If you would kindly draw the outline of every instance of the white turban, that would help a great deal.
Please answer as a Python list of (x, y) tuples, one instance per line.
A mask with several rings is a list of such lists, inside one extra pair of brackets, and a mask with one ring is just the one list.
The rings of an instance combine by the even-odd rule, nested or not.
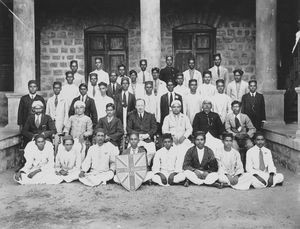
[(177, 105), (181, 106), (181, 101), (179, 100), (173, 100), (171, 104), (171, 108), (173, 105)]
[(85, 103), (82, 101), (76, 101), (74, 104), (74, 108), (79, 107), (83, 107), (81, 106), (86, 107)]
[(205, 99), (202, 104), (207, 103), (211, 104), (212, 106), (212, 101), (208, 99)]
[(43, 106), (44, 106), (42, 102), (38, 100), (39, 101), (33, 101), (32, 106), (32, 108), (40, 107), (43, 108)]

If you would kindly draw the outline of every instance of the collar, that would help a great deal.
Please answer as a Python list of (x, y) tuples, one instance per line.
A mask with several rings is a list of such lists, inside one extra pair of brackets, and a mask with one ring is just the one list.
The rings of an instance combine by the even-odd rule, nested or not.
[(137, 112), (139, 117), (141, 114), (142, 116), (143, 117), (144, 117), (144, 113), (146, 112), (141, 113)]
[(240, 114), (242, 113), (240, 113), (237, 115), (234, 114), (234, 116), (236, 116), (240, 121), (240, 117), (241, 115)]
[(256, 90), (254, 93), (250, 92), (249, 91), (251, 97), (253, 94), (255, 98), (256, 94)]
[(33, 100), (35, 98), (37, 94), (36, 93), (34, 94), (29, 94), (29, 97), (32, 98), (33, 96)]
[(204, 154), (204, 147), (201, 149), (199, 149), (196, 145), (197, 152), (203, 152)]

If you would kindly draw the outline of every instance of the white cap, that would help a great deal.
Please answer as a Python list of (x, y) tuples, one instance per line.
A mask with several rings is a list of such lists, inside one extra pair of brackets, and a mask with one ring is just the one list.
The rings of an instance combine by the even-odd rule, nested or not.
[(33, 101), (32, 106), (32, 108), (40, 107), (43, 108), (44, 106), (42, 102), (38, 100), (39, 101)]
[(177, 105), (181, 106), (181, 101), (179, 100), (173, 100), (171, 104), (171, 108), (173, 105)]

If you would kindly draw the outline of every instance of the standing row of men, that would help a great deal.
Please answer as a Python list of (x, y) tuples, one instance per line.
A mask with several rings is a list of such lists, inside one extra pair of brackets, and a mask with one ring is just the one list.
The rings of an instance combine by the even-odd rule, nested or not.
[[(214, 70), (217, 74), (216, 87), (212, 82), (213, 75), (212, 71), (203, 71), (203, 79), (201, 73), (194, 69), (194, 59), (188, 59), (190, 68), (182, 74), (177, 72), (175, 83), (172, 75), (164, 73), (168, 67), (171, 73), (175, 72), (174, 68), (169, 66), (172, 61), (171, 57), (166, 58), (168, 66), (161, 71), (157, 68), (151, 69), (152, 76), (146, 72), (147, 64), (146, 59), (140, 62), (141, 72), (131, 71), (129, 77), (125, 76), (125, 65), (119, 65), (119, 76), (113, 71), (109, 76), (101, 69), (102, 59), (96, 59), (96, 70), (89, 75), (89, 84), (82, 83), (78, 75), (76, 80), (81, 82), (79, 88), (74, 84), (75, 76), (74, 71), (66, 72), (66, 82), (64, 86), (58, 81), (53, 84), (54, 95), (47, 102), (46, 106), (42, 97), (36, 95), (37, 86), (35, 81), (28, 82), (29, 95), (23, 96), (20, 102), (18, 123), (22, 126), (22, 134), (34, 149), (37, 145), (37, 136), (42, 136), (51, 140), (51, 136), (72, 136), (72, 142), (81, 153), (81, 159), (89, 161), (81, 172), (80, 179), (90, 169), (89, 165), (96, 163), (89, 153), (95, 145), (91, 146), (86, 156), (86, 141), (93, 143), (92, 137), (94, 129), (102, 130), (97, 132), (94, 140), (102, 144), (105, 142), (110, 144), (108, 152), (106, 147), (99, 147), (109, 153), (114, 152), (112, 158), (118, 154), (121, 140), (124, 133), (130, 136), (135, 135), (139, 140), (137, 145), (147, 152), (149, 167), (156, 154), (155, 137), (157, 133), (163, 134), (163, 148), (167, 138), (180, 154), (177, 159), (180, 169), (191, 170), (184, 166), (190, 151), (192, 146), (191, 139), (202, 150), (201, 145), (197, 144), (198, 135), (203, 137), (206, 145), (210, 147), (214, 155), (220, 145), (220, 139), (225, 129), (230, 135), (233, 146), (236, 150), (249, 149), (253, 146), (251, 139), (256, 130), (261, 128), (265, 117), (263, 96), (256, 92), (257, 83), (254, 79), (248, 82), (246, 90), (241, 78), (243, 73), (240, 69), (234, 71), (235, 80), (227, 85), (227, 94), (223, 94), (228, 80), (225, 73), (222, 80), (221, 72), (225, 72), (220, 66), (220, 56), (216, 54), (215, 63), (219, 63), (214, 66)], [(195, 175), (204, 183), (208, 184), (212, 181), (205, 181), (207, 173), (203, 176), (191, 169), (192, 173), (187, 172), (184, 177), (196, 184)], [(94, 178), (90, 178), (84, 183), (93, 186), (101, 180), (96, 174)], [(211, 157), (211, 153), (200, 154), (196, 149), (199, 163), (193, 166), (199, 167), (205, 155)], [(246, 151), (242, 155), (242, 162), (246, 167)], [(160, 79), (160, 75), (169, 77), (166, 83)], [(169, 178), (159, 174), (161, 181)], [(129, 148), (136, 144), (129, 140)], [(59, 146), (55, 146), (55, 155), (59, 150)], [(71, 62), (71, 68), (75, 69), (74, 62)], [(212, 183), (217, 181), (215, 174)], [(245, 113), (250, 112), (249, 115), (241, 113), (241, 109)], [(241, 103), (238, 98), (243, 94)], [(35, 138), (35, 144), (29, 141)], [(29, 115), (32, 107), (34, 113)], [(249, 89), (250, 93), (242, 94)], [(102, 137), (97, 139), (98, 132)], [(188, 90), (185, 85), (188, 80)], [(93, 154), (97, 154), (98, 147)], [(42, 114), (45, 109), (47, 114)], [(231, 98), (236, 98), (233, 102)]]

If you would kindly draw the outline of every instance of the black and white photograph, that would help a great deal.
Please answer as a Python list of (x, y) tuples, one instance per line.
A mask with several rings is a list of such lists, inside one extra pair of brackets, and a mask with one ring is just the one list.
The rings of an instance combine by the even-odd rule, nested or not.
[(300, 0), (0, 0), (0, 228), (7, 229), (166, 229), (204, 228), (244, 229), (300, 229)]

